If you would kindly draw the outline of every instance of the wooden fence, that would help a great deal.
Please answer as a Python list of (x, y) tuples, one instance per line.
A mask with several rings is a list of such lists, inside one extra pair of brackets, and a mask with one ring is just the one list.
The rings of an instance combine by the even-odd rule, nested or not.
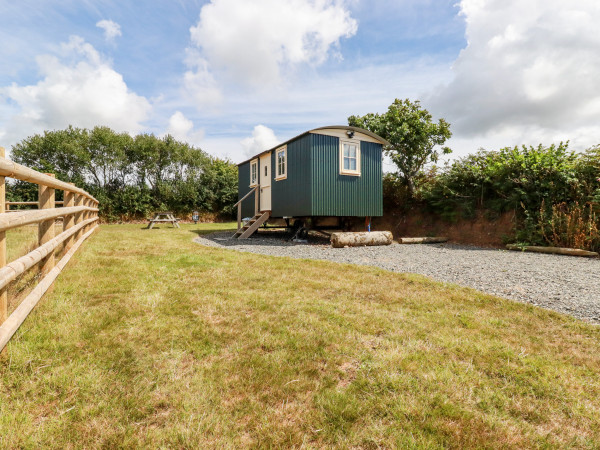
[[(5, 159), (5, 150), (0, 146), (0, 352), (4, 348), (13, 335), (57, 277), (84, 240), (91, 235), (97, 226), (98, 214), (98, 201), (88, 193), (72, 184), (58, 180), (51, 174), (44, 174)], [(6, 257), (6, 231), (30, 224), (38, 224), (38, 247), (27, 254), (7, 264)], [(41, 272), (39, 282), (14, 310), (9, 317), (7, 292), (10, 283), (25, 272), (37, 266)], [(5, 181), (6, 177), (33, 183), (39, 186), (38, 202), (6, 202), (6, 186)], [(25, 204), (37, 205), (39, 209), (29, 210), (17, 210), (7, 211), (7, 206)], [(63, 231), (55, 236), (55, 222), (58, 217), (63, 217)], [(64, 200), (60, 202), (55, 201), (55, 190), (64, 190)], [(55, 255), (61, 244), (64, 249), (60, 260), (55, 263)], [(56, 208), (56, 203), (62, 203), (64, 207)]]

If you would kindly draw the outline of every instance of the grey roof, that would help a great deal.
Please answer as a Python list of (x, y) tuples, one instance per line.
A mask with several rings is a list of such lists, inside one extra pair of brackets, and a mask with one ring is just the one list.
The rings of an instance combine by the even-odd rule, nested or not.
[(289, 143), (307, 134), (312, 133), (316, 133), (320, 130), (335, 129), (339, 129), (357, 132), (364, 134), (378, 141), (383, 145), (389, 145), (389, 142), (376, 134), (368, 130), (357, 127), (345, 125), (333, 125), (331, 126), (325, 126), (309, 130), (286, 141), (277, 145), (274, 147), (263, 151), (240, 163), (237, 165), (239, 166), (257, 158), (262, 155), (275, 150), (280, 147)]

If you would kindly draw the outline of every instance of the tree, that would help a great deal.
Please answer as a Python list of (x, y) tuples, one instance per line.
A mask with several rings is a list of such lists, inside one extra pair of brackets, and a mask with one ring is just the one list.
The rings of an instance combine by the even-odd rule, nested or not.
[(208, 164), (205, 167), (197, 185), (199, 193), (200, 204), (205, 209), (226, 216), (232, 217), (234, 212), (233, 206), (237, 200), (238, 194), (238, 171), (237, 166), (232, 161), (211, 157)]
[(125, 186), (129, 175), (133, 170), (133, 165), (129, 159), (128, 154), (131, 150), (133, 143), (133, 138), (126, 133), (117, 133), (107, 127), (96, 126), (90, 133), (85, 151), (88, 156), (89, 160), (88, 170), (91, 175), (93, 180), (100, 188), (104, 188), (109, 185), (120, 186)]
[(46, 131), (42, 134), (33, 135), (14, 145), (11, 152), (11, 159), (16, 162), (42, 172), (53, 172), (59, 179), (81, 185), (86, 182), (85, 175), (90, 159), (85, 150), (89, 136), (89, 131), (69, 126), (66, 130)]
[(132, 157), (135, 161), (138, 179), (142, 183), (148, 183), (153, 191), (158, 191), (165, 182), (170, 183), (175, 180), (188, 179), (194, 178), (208, 162), (209, 158), (205, 152), (186, 143), (180, 142), (169, 135), (159, 138), (151, 134), (142, 134), (135, 137), (134, 142), (134, 153)]
[(450, 124), (443, 119), (435, 123), (432, 116), (426, 109), (422, 108), (419, 101), (412, 102), (407, 99), (403, 100), (395, 99), (385, 114), (376, 114), (370, 113), (364, 116), (349, 116), (348, 121), (349, 125), (364, 128), (377, 134), (388, 141), (389, 145), (384, 146), (384, 151), (398, 167), (399, 177), (407, 187), (410, 198), (414, 196), (415, 178), (427, 163), (438, 161), (440, 153), (445, 154), (451, 153), (451, 148), (441, 146), (451, 137)]
[[(237, 167), (229, 161), (210, 156), (201, 149), (179, 141), (169, 135), (158, 137), (152, 134), (144, 134), (133, 137), (125, 133), (118, 133), (107, 127), (98, 126), (91, 130), (70, 127), (66, 130), (50, 131), (32, 136), (13, 146), (12, 153), (13, 160), (43, 172), (55, 173), (60, 180), (75, 182), (100, 200), (101, 215), (103, 219), (114, 220), (142, 217), (153, 210), (168, 209), (184, 214), (196, 209), (223, 215), (230, 215), (232, 206), (237, 198)], [(15, 201), (36, 201), (38, 192), (35, 184), (17, 181), (12, 183), (7, 193), (9, 199)]]

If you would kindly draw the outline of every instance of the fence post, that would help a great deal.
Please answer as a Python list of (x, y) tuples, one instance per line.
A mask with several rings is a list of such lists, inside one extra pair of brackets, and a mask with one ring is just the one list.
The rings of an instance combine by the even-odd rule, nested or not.
[[(86, 220), (87, 212), (82, 212), (80, 215), (80, 222), (82, 222)], [(81, 206), (87, 206), (87, 198), (83, 196), (82, 197)], [(81, 230), (81, 235), (85, 234), (87, 230), (87, 226), (84, 226)]]
[[(0, 325), (7, 319), (8, 315), (7, 287), (0, 290)], [(3, 230), (0, 234), (0, 269), (6, 265), (6, 232)], [(6, 194), (5, 185), (5, 176), (0, 176), (0, 213), (5, 213), (5, 192)], [(0, 157), (5, 158), (5, 149), (0, 146)]]
[[(38, 195), (39, 209), (50, 209), (55, 207), (55, 189), (43, 185), (39, 185), (39, 191)], [(40, 246), (54, 238), (55, 234), (54, 229), (55, 219), (51, 219), (49, 220), (40, 222), (38, 226), (38, 245)], [(55, 262), (54, 251), (40, 263), (40, 268), (42, 275), (47, 273), (54, 268)], [(47, 173), (48, 176), (55, 177), (54, 174)]]
[[(83, 202), (84, 198), (82, 194), (75, 193), (74, 196), (74, 200), (75, 206), (83, 206)], [(74, 224), (77, 225), (81, 223), (83, 214), (82, 212), (79, 212), (74, 215)], [(82, 230), (80, 230), (75, 233), (74, 240), (78, 242), (79, 239), (83, 234)]]
[[(87, 219), (89, 219), (93, 218), (94, 214), (93, 212), (89, 211), (87, 213)], [(94, 202), (90, 199), (88, 199), (87, 206), (91, 208), (93, 208), (93, 204)], [(93, 226), (91, 223), (89, 226), (88, 224), (87, 230), (89, 231)]]
[[(72, 191), (68, 191), (64, 190), (64, 200), (63, 207), (67, 208), (74, 206), (74, 194)], [(74, 226), (74, 215), (70, 215), (64, 216), (63, 223), (63, 231), (67, 231), (69, 229)], [(64, 248), (65, 253), (72, 248), (74, 241), (73, 235), (65, 241)], [(69, 184), (74, 186), (74, 183), (69, 183)]]
[[(83, 220), (86, 220), (90, 218), (91, 216), (91, 212), (87, 211), (83, 213)], [(91, 207), (91, 201), (90, 199), (86, 197), (84, 200), (84, 206), (89, 207)], [(84, 228), (84, 232), (85, 232), (89, 231), (90, 225), (86, 225)]]

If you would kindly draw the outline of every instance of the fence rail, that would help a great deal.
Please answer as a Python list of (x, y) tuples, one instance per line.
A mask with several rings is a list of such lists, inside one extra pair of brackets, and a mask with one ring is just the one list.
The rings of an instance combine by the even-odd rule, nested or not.
[[(98, 200), (82, 189), (73, 184), (57, 180), (53, 174), (44, 174), (6, 159), (4, 149), (0, 146), (0, 353), (22, 323), (57, 277), (84, 240), (91, 235), (97, 226), (98, 216)], [(21, 257), (7, 264), (6, 257), (6, 231), (15, 228), (38, 223), (38, 247)], [(21, 275), (35, 267), (39, 268), (42, 278), (25, 299), (8, 315), (8, 286)], [(6, 177), (37, 184), (39, 189), (37, 202), (6, 202)], [(55, 219), (63, 217), (63, 232), (55, 236)], [(10, 206), (38, 206), (38, 209), (20, 210), (9, 210)], [(55, 201), (55, 190), (64, 190), (64, 201)], [(62, 244), (63, 248), (61, 259), (55, 264), (55, 255)], [(64, 205), (57, 209), (56, 204)]]

